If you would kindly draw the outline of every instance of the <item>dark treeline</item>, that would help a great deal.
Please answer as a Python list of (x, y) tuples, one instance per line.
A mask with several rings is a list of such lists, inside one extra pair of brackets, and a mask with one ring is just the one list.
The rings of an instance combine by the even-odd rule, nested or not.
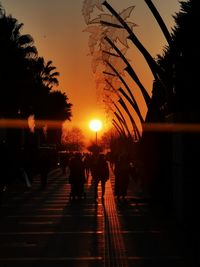
[[(198, 103), (200, 95), (198, 76), (198, 68), (196, 64), (200, 60), (198, 31), (195, 30), (198, 24), (198, 12), (200, 5), (199, 1), (194, 0), (180, 1), (180, 11), (174, 15), (175, 25), (172, 30), (171, 39), (164, 49), (162, 55), (158, 55), (156, 61), (158, 66), (161, 71), (160, 79), (154, 80), (151, 101), (146, 118), (146, 123), (162, 123), (163, 126), (169, 123), (173, 126), (174, 132), (151, 130), (153, 131), (144, 130), (142, 141), (142, 148), (143, 156), (148, 171), (147, 175), (148, 179), (152, 179), (152, 191), (159, 200), (172, 208), (180, 220), (192, 223), (194, 216), (191, 206), (200, 202), (196, 198), (196, 189), (198, 186), (198, 181), (195, 174), (199, 172), (199, 154), (200, 142), (199, 133), (194, 126), (200, 124), (200, 107)], [(177, 127), (182, 126), (181, 130)]]
[(62, 123), (66, 120), (70, 120), (72, 116), (71, 109), (72, 105), (69, 100), (66, 94), (57, 89), (59, 84), (58, 79), (59, 73), (51, 60), (46, 61), (43, 57), (39, 56), (33, 37), (29, 34), (22, 34), (23, 23), (21, 23), (11, 15), (7, 15), (3, 7), (0, 4), (0, 92), (0, 155), (2, 160), (0, 164), (1, 173), (0, 180), (0, 201), (3, 191), (14, 181), (25, 180), (26, 175), (32, 184), (34, 175), (38, 172), (41, 176), (41, 187), (45, 187), (48, 171), (56, 164), (57, 156), (57, 147), (61, 141)]
[[(22, 34), (23, 23), (21, 23), (11, 15), (7, 15), (5, 10), (0, 5), (0, 51), (1, 55), (0, 66), (0, 88), (1, 92), (0, 103), (0, 118), (7, 119), (27, 119), (30, 115), (34, 115), (36, 126), (37, 129), (37, 120), (55, 120), (62, 123), (63, 121), (72, 119), (71, 108), (72, 104), (69, 101), (67, 95), (56, 88), (59, 84), (58, 79), (59, 73), (51, 60), (46, 62), (44, 58), (39, 56), (35, 46), (33, 37), (29, 34)], [(40, 127), (47, 126), (48, 128), (48, 123), (46, 122)]]

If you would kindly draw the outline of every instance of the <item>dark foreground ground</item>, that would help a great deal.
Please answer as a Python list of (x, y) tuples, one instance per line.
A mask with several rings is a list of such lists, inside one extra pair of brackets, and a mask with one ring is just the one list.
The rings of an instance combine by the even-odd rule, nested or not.
[[(127, 201), (117, 201), (113, 195), (113, 187), (114, 179), (112, 172), (106, 186), (106, 193), (104, 203), (99, 197), (98, 204), (94, 202), (93, 186), (90, 178), (85, 187), (86, 199), (76, 200), (69, 200), (70, 186), (58, 168), (49, 173), (48, 184), (46, 190), (40, 190), (39, 177), (36, 177), (32, 186), (29, 190), (21, 183), (11, 186), (5, 193), (0, 210), (0, 267), (67, 267), (115, 267), (119, 266), (150, 267), (181, 267), (200, 266), (200, 260), (197, 264), (198, 257), (194, 258), (194, 251), (189, 234), (184, 228), (176, 224), (173, 219), (166, 216), (162, 210), (135, 196), (133, 182), (130, 184)], [(99, 196), (101, 190), (99, 186)]]

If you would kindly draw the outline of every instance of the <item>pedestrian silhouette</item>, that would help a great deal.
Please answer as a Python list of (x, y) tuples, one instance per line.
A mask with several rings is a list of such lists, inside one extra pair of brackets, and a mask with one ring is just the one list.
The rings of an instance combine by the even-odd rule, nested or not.
[(77, 198), (81, 198), (83, 196), (85, 197), (84, 189), (85, 179), (84, 164), (82, 160), (82, 156), (81, 153), (76, 153), (70, 160), (69, 165), (70, 171), (69, 182), (71, 185), (71, 187), (70, 198), (75, 199), (77, 196)]
[(67, 178), (68, 174), (69, 169), (68, 171), (69, 159), (69, 153), (65, 152), (66, 151), (62, 151), (58, 154), (60, 154), (60, 165), (62, 172), (63, 176), (64, 175), (67, 179), (68, 177)]
[(88, 180), (90, 173), (91, 162), (91, 158), (90, 154), (87, 153), (87, 155), (86, 153), (83, 161), (84, 163), (85, 173), (87, 181), (88, 181)]
[(118, 158), (115, 163), (114, 171), (115, 179), (114, 192), (118, 199), (122, 198), (124, 200), (127, 195), (127, 191), (129, 183), (130, 175), (130, 167), (129, 163), (128, 158), (125, 154), (121, 154)]
[(104, 154), (100, 154), (94, 159), (97, 159), (93, 161), (92, 172), (92, 173), (94, 184), (94, 191), (95, 201), (97, 201), (98, 195), (98, 185), (100, 181), (101, 183), (101, 195), (102, 201), (104, 198), (105, 190), (105, 186), (106, 182), (109, 178), (109, 169), (108, 164), (105, 158)]

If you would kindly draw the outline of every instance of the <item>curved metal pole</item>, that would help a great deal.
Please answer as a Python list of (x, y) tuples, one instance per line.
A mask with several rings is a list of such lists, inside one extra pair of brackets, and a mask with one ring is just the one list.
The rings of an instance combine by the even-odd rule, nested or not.
[[(140, 89), (146, 103), (147, 107), (149, 107), (151, 100), (150, 96), (149, 95), (137, 75), (132, 67), (126, 58), (117, 46), (106, 36), (104, 39), (108, 42), (117, 53), (119, 56), (124, 62), (127, 66), (125, 69), (125, 70), (133, 79)], [(116, 56), (115, 54), (111, 53), (110, 55), (112, 56)], [(102, 51), (105, 52), (107, 51)]]
[(131, 137), (131, 134), (129, 130), (128, 126), (124, 117), (121, 111), (118, 106), (114, 103), (115, 108), (116, 108), (120, 115), (121, 116), (121, 120), (123, 120), (124, 127), (125, 127), (128, 133), (129, 137)]
[(103, 5), (110, 11), (112, 15), (116, 17), (116, 18), (121, 24), (124, 28), (129, 33), (129, 37), (128, 37), (138, 49), (144, 57), (150, 68), (153, 75), (156, 80), (160, 78), (162, 76), (162, 72), (158, 65), (150, 54), (147, 50), (142, 44), (134, 33), (128, 25), (121, 17), (112, 7), (107, 1), (105, 1), (101, 4)]
[(125, 137), (126, 135), (125, 127), (123, 121), (117, 112), (114, 112), (114, 114), (119, 122), (121, 126), (121, 129), (123, 130)]
[(137, 133), (139, 138), (141, 137), (139, 131), (133, 118), (130, 112), (122, 98), (121, 97), (118, 101), (124, 109), (128, 115), (131, 121), (133, 128), (134, 131), (135, 129)]
[(169, 45), (171, 45), (172, 41), (172, 38), (161, 16), (155, 6), (151, 0), (144, 0), (147, 5), (151, 11), (156, 20), (162, 31)]
[(124, 136), (124, 134), (121, 128), (118, 123), (117, 123), (115, 119), (114, 120), (113, 118), (112, 123), (120, 135), (120, 136)]
[[(135, 122), (132, 116), (125, 103), (118, 92), (113, 86), (106, 78), (105, 80), (109, 85), (115, 94), (116, 93), (118, 95), (119, 99), (118, 101), (122, 107), (128, 115), (131, 121), (133, 128), (134, 129), (136, 129), (138, 136), (140, 139), (140, 134)], [(127, 98), (131, 101), (131, 105), (134, 109), (136, 113), (137, 113), (135, 109), (134, 104), (130, 98)], [(145, 122), (144, 121), (142, 117), (141, 123)], [(121, 89), (124, 93), (126, 95), (124, 91)]]
[[(126, 94), (122, 88), (120, 88), (121, 91), (119, 92), (123, 93), (124, 96), (129, 102), (135, 110), (141, 121), (142, 123), (143, 121), (143, 119), (140, 111), (136, 101), (130, 89), (125, 81), (114, 67), (107, 61), (106, 62), (110, 68), (114, 71), (117, 76), (121, 81), (129, 93), (131, 97), (131, 98)], [(132, 101), (131, 99), (132, 97)]]

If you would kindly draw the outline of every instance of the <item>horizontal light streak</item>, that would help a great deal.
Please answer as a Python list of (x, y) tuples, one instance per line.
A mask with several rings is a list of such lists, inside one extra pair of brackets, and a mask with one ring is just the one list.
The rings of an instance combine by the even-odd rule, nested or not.
[(17, 224), (28, 225), (51, 225), (59, 223), (57, 221), (57, 223), (54, 221), (26, 221), (24, 222), (20, 222)]
[(57, 218), (61, 218), (78, 217), (103, 217), (103, 215), (101, 214), (69, 214), (65, 215), (61, 214), (56, 214), (52, 215), (36, 215), (32, 216), (24, 215), (9, 215), (6, 217), (11, 218), (53, 218), (53, 217)]
[(168, 260), (183, 260), (183, 257), (179, 256), (164, 256), (166, 257), (153, 256), (147, 257), (149, 256), (128, 256), (127, 259), (130, 260), (136, 260), (140, 261), (145, 260), (154, 261), (158, 262), (156, 261), (163, 261), (161, 262)]
[(101, 260), (104, 258), (102, 257), (96, 256), (98, 257), (53, 257), (27, 257), (19, 258), (21, 257), (9, 258), (0, 258), (0, 261), (31, 261), (73, 261), (82, 261), (97, 260)]
[[(90, 261), (97, 260), (103, 260), (103, 257), (98, 256), (94, 257), (95, 256), (91, 257), (50, 257), (27, 257), (19, 258), (21, 257), (9, 258), (0, 258), (0, 262), (5, 261), (46, 261), (87, 261), (92, 260)], [(180, 256), (169, 256), (162, 258), (158, 256), (149, 256), (151, 257), (145, 256), (128, 256), (124, 259), (130, 260), (139, 261), (149, 260), (147, 261), (156, 261), (171, 260), (175, 260), (177, 261), (184, 260), (184, 258)], [(122, 257), (121, 259), (123, 259)]]
[(200, 123), (163, 123), (143, 123), (142, 126), (143, 131), (148, 132), (171, 132), (175, 133), (180, 132), (200, 132)]
[[(174, 132), (172, 133), (181, 132), (200, 132), (200, 123), (143, 123), (142, 126), (142, 131), (149, 132)], [(28, 120), (22, 119), (0, 119), (0, 128), (5, 128), (3, 129), (10, 128), (24, 129), (27, 128), (28, 130)], [(50, 120), (35, 120), (36, 129), (37, 128), (42, 128), (46, 125), (48, 125), (48, 128), (56, 129), (60, 128), (63, 122), (62, 121)]]
[[(20, 129), (25, 128), (29, 128), (28, 121), (28, 119), (0, 119), (0, 128), (18, 128)], [(63, 121), (53, 120), (35, 120), (35, 127), (38, 128), (42, 128), (47, 125), (48, 125), (48, 128), (56, 129), (61, 127), (60, 126), (63, 124)]]
[(19, 235), (17, 236), (22, 235), (53, 235), (51, 234), (56, 235), (62, 235), (75, 234), (73, 235), (82, 234), (101, 234), (104, 232), (102, 231), (78, 231), (74, 230), (76, 231), (61, 231), (57, 232), (59, 231), (54, 232), (56, 231), (36, 232), (27, 232), (29, 231), (25, 232), (0, 232), (0, 236), (8, 236)]
[[(21, 257), (9, 258), (0, 258), (0, 262), (5, 261), (73, 261), (78, 261), (98, 260), (103, 260), (103, 257), (98, 256), (96, 257), (92, 256), (94, 257), (54, 257), (27, 257), (19, 258)], [(152, 261), (174, 260), (183, 260), (183, 257), (179, 256), (170, 256), (162, 258), (160, 257), (154, 256), (150, 257), (144, 256), (129, 256), (125, 258), (128, 260), (133, 260), (142, 261), (147, 260)]]

